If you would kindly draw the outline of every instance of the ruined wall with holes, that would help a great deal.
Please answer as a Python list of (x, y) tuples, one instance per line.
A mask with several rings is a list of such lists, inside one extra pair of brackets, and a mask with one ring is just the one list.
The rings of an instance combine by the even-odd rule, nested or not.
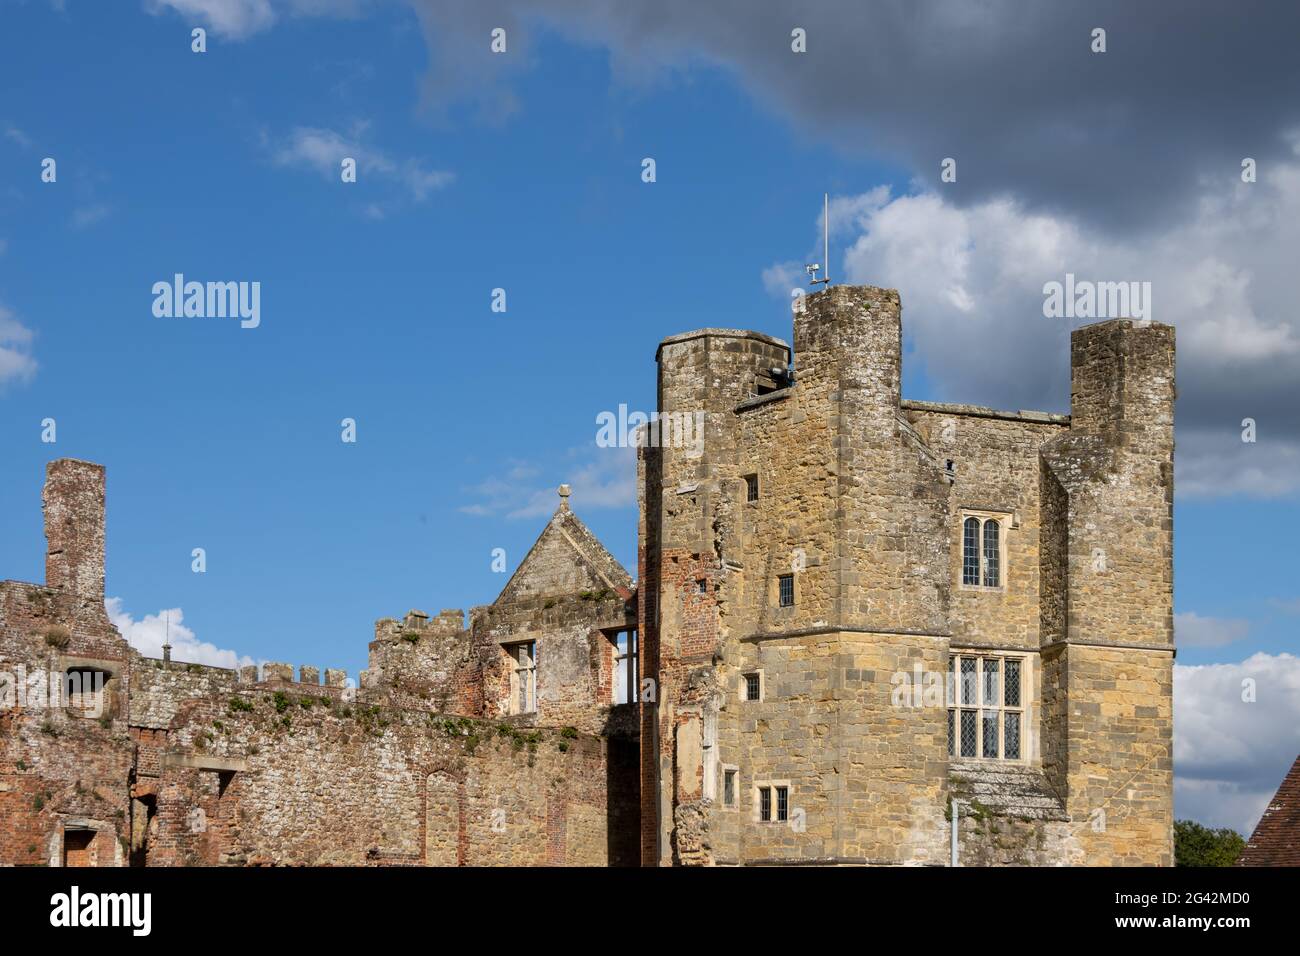
[(310, 694), (259, 687), (241, 690), (236, 707), (227, 700), (200, 698), (187, 704), (169, 727), (169, 751), (156, 784), (157, 812), (149, 850), (151, 865), (600, 865), (628, 863), (608, 827), (606, 743), (599, 738), (548, 728), (531, 728), (507, 721), (487, 721), (317, 698)]
[[(613, 633), (637, 625), (632, 581), (563, 503), (495, 605), (474, 609), (468, 628), (459, 610), (378, 621), (360, 688), (341, 670), (274, 662), (231, 669), (141, 657), (106, 618), (103, 588), (105, 484), (103, 467), (70, 459), (50, 464), (44, 493), (48, 546), (46, 585), (0, 582), (0, 796), (0, 864), (100, 865), (635, 865), (639, 860), (639, 707), (613, 704)], [(505, 717), (495, 684), (506, 644), (531, 640), (541, 649), (536, 710)], [(102, 694), (58, 696), (67, 672), (103, 675)], [(29, 676), (56, 680), (52, 699), (27, 686)]]
[[(1171, 509), (1173, 340), (1169, 328), (1114, 321), (1076, 331), (1072, 340), (1074, 417), (901, 399), (901, 305), (893, 290), (836, 286), (796, 303), (793, 381), (782, 373), (790, 350), (758, 333), (711, 329), (668, 338), (659, 348), (661, 409), (707, 411), (703, 454), (667, 447), (642, 450), (639, 465), (643, 626), (661, 683), (656, 752), (643, 762), (642, 790), (643, 861), (702, 865), (799, 861), (932, 864), (948, 859), (949, 795), (963, 792), (949, 740), (945, 675), (950, 654), (1015, 654), (1023, 658), (1022, 757), (1005, 761), (1016, 772), (979, 776), (977, 824), (961, 841), (975, 863), (1165, 864), (1171, 862)], [(968, 512), (997, 518), (1003, 564), (997, 585), (971, 587), (962, 582), (962, 516)], [(788, 786), (790, 821), (758, 820), (756, 786)], [(899, 703), (900, 676), (937, 679), (935, 695)], [(744, 699), (745, 674), (761, 676), (762, 700)], [(782, 608), (778, 580), (792, 575), (794, 605)], [(727, 769), (736, 771), (734, 804), (724, 794)], [(746, 475), (757, 476), (758, 500), (748, 501)]]
[[(0, 582), (0, 864), (62, 864), (66, 850), (79, 865), (121, 865), (125, 860), (129, 812), (126, 787), (133, 756), (129, 731), (129, 684), (134, 654), (109, 621), (104, 606), (103, 528), (105, 481), (103, 466), (65, 458), (47, 466), (44, 502), (47, 536), (46, 583)], [(64, 676), (71, 672), (102, 675), (102, 695), (70, 696)], [(64, 831), (74, 835), (65, 849)]]

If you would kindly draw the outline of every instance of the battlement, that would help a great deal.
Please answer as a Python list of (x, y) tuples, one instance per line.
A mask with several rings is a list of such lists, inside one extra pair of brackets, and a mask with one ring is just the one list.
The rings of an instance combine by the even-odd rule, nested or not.
[(402, 619), (382, 618), (376, 621), (374, 641), (379, 642), (391, 642), (399, 640), (415, 641), (424, 636), (441, 637), (466, 634), (465, 621), (465, 612), (460, 609), (444, 609), (431, 619), (423, 610), (411, 609)]
[(348, 679), (345, 669), (324, 669), (324, 683), (321, 682), (321, 671), (317, 666), (300, 665), (298, 680), (294, 680), (292, 664), (280, 662), (265, 662), (261, 667), (261, 675), (258, 674), (259, 668), (255, 665), (242, 666), (237, 670), (240, 684), (293, 684), (300, 686), (335, 688), (341, 689), (346, 687)]

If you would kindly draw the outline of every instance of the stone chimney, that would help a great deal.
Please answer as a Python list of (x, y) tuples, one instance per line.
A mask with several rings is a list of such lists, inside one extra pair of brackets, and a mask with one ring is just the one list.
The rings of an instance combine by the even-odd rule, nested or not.
[(49, 463), (43, 494), (43, 505), (47, 543), (46, 585), (103, 603), (105, 587), (105, 469), (102, 465), (66, 458)]

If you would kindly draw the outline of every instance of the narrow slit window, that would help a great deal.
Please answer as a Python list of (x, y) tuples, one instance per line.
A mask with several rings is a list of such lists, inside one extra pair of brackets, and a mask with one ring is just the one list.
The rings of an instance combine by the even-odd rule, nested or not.
[(999, 587), (999, 523), (995, 520), (988, 520), (984, 522), (983, 532), (984, 552), (983, 556), (984, 560), (983, 585), (987, 587)]
[(767, 787), (760, 787), (758, 791), (759, 797), (759, 821), (770, 822), (772, 818), (771, 788)]
[(985, 710), (981, 712), (982, 725), (982, 756), (986, 758), (994, 758), (998, 757), (999, 736), (998, 731), (999, 722), (997, 710)]
[(962, 520), (962, 561), (961, 584), (968, 587), (1000, 588), (1002, 584), (1001, 568), (1002, 562), (1001, 519), (971, 515)]
[(977, 683), (976, 669), (977, 663), (975, 658), (963, 657), (961, 661), (961, 704), (975, 704)]
[(983, 704), (996, 706), (1000, 703), (999, 694), (1000, 658), (982, 658), (983, 687)]
[(776, 796), (776, 820), (780, 822), (788, 821), (788, 788), (783, 786), (774, 787)]
[(965, 520), (964, 525), (963, 548), (963, 585), (978, 585), (980, 580), (979, 527), (979, 519), (971, 517)]
[(1017, 659), (1007, 659), (1006, 664), (1004, 695), (1004, 704), (1009, 707), (1019, 707), (1021, 703), (1021, 662)]
[(638, 683), (638, 670), (637, 631), (631, 630), (618, 633), (615, 637), (615, 661), (613, 695), (613, 704), (635, 703), (637, 699)]
[(795, 602), (794, 585), (794, 578), (793, 574), (780, 575), (778, 579), (779, 589), (779, 606), (784, 607), (789, 607), (793, 606)]
[(961, 715), (961, 757), (976, 757), (976, 747), (978, 732), (976, 721), (976, 712), (972, 710), (962, 710)]
[(537, 653), (535, 641), (515, 645), (510, 651), (513, 662), (511, 712), (519, 714), (535, 712), (537, 708)]
[(752, 502), (758, 500), (759, 496), (759, 491), (758, 478), (757, 474), (750, 474), (745, 476), (747, 501)]
[(1004, 756), (1008, 759), (1020, 759), (1020, 712), (1008, 711), (1004, 715)]

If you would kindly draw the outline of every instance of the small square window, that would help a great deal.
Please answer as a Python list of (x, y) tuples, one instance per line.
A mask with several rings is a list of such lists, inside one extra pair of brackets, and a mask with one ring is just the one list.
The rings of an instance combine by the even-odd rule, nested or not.
[(756, 473), (745, 476), (746, 487), (747, 491), (747, 501), (751, 502), (759, 499), (758, 477)]
[(779, 587), (779, 606), (784, 607), (789, 607), (794, 606), (795, 602), (794, 587), (794, 574), (780, 575), (778, 579)]
[(708, 584), (707, 579), (701, 579), (697, 581), (698, 594), (708, 594)]
[(761, 676), (757, 673), (744, 674), (745, 700), (750, 701), (756, 701), (761, 699)]

